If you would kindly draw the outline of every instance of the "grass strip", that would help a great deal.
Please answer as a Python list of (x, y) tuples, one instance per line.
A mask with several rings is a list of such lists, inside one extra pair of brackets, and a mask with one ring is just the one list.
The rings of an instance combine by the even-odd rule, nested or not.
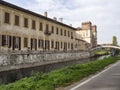
[(95, 50), (94, 53), (96, 55), (103, 55), (108, 53), (108, 51), (106, 50)]
[(67, 67), (57, 70), (52, 71), (49, 73), (36, 73), (32, 76), (28, 78), (29, 77), (24, 78), (13, 83), (8, 84), (6, 85), (2, 85), (0, 86), (0, 90), (55, 90), (56, 87), (65, 86), (69, 85), (88, 76), (92, 74), (94, 74), (98, 71), (102, 70), (103, 69), (110, 64), (114, 63), (115, 62), (120, 59), (120, 56), (116, 56), (114, 57), (110, 57), (106, 58), (103, 60), (99, 60), (93, 61), (83, 64), (79, 64), (72, 66)]

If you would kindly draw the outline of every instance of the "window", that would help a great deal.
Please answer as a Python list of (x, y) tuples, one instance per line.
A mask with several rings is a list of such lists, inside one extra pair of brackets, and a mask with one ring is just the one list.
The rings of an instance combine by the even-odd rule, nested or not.
[(55, 43), (55, 49), (57, 49), (57, 40)]
[(86, 36), (87, 38), (88, 34), (86, 31)]
[(73, 39), (73, 32), (71, 32), (71, 39)]
[(21, 39), (22, 38), (18, 37), (13, 36), (13, 51), (15, 48), (19, 48), (20, 51), (21, 48)]
[(40, 40), (38, 40), (38, 48), (40, 48)]
[(15, 15), (15, 25), (19, 26), (19, 16)]
[(62, 47), (62, 41), (61, 43), (61, 49)]
[(10, 14), (7, 12), (5, 12), (4, 22), (9, 24), (10, 22)]
[(28, 47), (28, 38), (24, 38), (24, 47)]
[(8, 42), (8, 48), (11, 48), (12, 39), (11, 36), (8, 36), (8, 40), (9, 44)]
[(68, 37), (70, 37), (70, 32), (68, 30)]
[(44, 46), (44, 41), (42, 39), (41, 42), (40, 47), (43, 48)]
[(11, 46), (11, 36), (3, 35), (2, 36), (2, 46), (8, 46), (9, 49)]
[(39, 25), (39, 30), (41, 30), (42, 32), (43, 28), (43, 24), (41, 22)]
[(32, 29), (36, 29), (36, 24), (35, 20), (32, 20)]
[(50, 46), (49, 48), (50, 44), (49, 40), (45, 40), (45, 49), (48, 50), (50, 49)]
[(73, 50), (73, 43), (71, 43), (71, 50)]
[(54, 33), (54, 26), (51, 27), (52, 33)]
[(28, 18), (24, 18), (24, 27), (28, 27)]
[(60, 46), (59, 45), (60, 45), (58, 41), (58, 49), (58, 51)]
[(37, 39), (31, 38), (31, 50), (37, 50)]
[(7, 37), (6, 35), (2, 35), (2, 46), (8, 45), (7, 44), (7, 40), (8, 42)]
[(58, 28), (56, 28), (56, 34), (59, 34)]
[(38, 43), (38, 47), (41, 48), (43, 48), (44, 43), (43, 40), (39, 39)]
[(51, 41), (51, 48), (54, 48), (54, 41)]
[(63, 35), (63, 30), (61, 28), (61, 35)]
[(64, 36), (66, 36), (66, 30), (64, 30)]
[(67, 44), (68, 43), (64, 42), (64, 50), (67, 50)]
[(15, 48), (18, 48), (19, 46), (19, 38), (17, 37), (15, 37), (15, 41), (14, 45), (15, 43)]
[(57, 40), (56, 43), (55, 49), (58, 50), (59, 50), (59, 42)]
[(46, 24), (46, 29), (47, 33), (49, 29), (49, 25), (47, 24)]
[(68, 43), (68, 49), (70, 49), (70, 43)]
[(37, 50), (37, 39), (35, 39), (35, 50)]

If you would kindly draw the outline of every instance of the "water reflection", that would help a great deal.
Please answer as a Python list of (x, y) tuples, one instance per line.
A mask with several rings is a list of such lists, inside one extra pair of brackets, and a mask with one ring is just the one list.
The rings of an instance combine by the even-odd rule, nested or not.
[(8, 71), (0, 72), (0, 84), (13, 82), (22, 78), (31, 76), (33, 73), (40, 72), (45, 72), (46, 73), (51, 71), (54, 70), (66, 67), (67, 66), (71, 66), (72, 65), (86, 63), (91, 61), (100, 60), (106, 57), (109, 57), (109, 55), (104, 55), (106, 56), (100, 56), (99, 58), (97, 57), (98, 58), (95, 57), (83, 59), (75, 60), (68, 61), (56, 63), (49, 64), (33, 67), (28, 68), (24, 68)]
[(95, 59), (99, 60), (103, 60), (105, 58), (109, 57), (111, 55), (105, 55), (103, 56), (101, 56)]

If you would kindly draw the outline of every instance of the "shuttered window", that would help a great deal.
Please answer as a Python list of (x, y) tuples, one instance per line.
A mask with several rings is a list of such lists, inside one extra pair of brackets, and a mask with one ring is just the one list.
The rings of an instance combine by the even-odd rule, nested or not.
[(15, 25), (19, 26), (19, 16), (15, 15)]
[(7, 11), (6, 13), (5, 11), (4, 22), (9, 24), (10, 22), (10, 15)]
[(24, 38), (24, 47), (28, 47), (28, 38)]
[(28, 18), (24, 18), (24, 27), (28, 27)]
[(35, 20), (32, 20), (32, 29), (36, 29), (36, 24)]

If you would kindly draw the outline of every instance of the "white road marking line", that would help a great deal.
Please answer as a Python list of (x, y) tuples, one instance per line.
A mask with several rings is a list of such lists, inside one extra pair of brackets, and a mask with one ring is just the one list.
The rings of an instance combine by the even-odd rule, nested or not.
[(114, 64), (101, 72), (97, 74), (85, 81), (70, 89), (70, 90), (74, 90), (83, 85), (95, 78), (101, 74), (105, 72), (115, 66), (117, 66), (115, 65), (119, 63), (118, 62)]

